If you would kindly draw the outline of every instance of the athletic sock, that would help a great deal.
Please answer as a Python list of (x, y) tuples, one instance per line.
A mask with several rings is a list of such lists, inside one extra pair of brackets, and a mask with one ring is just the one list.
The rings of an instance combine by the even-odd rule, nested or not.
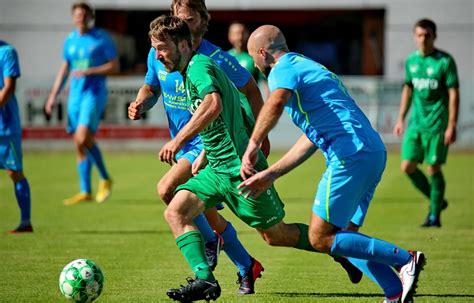
[(196, 278), (212, 282), (216, 280), (209, 266), (205, 255), (204, 244), (201, 234), (197, 231), (190, 231), (176, 238), (176, 243), (192, 270), (195, 274)]
[(206, 243), (215, 241), (217, 237), (212, 228), (208, 222), (204, 214), (200, 213), (198, 216), (193, 219), (193, 221), (196, 226), (199, 230), (200, 231), (203, 238)]
[(308, 234), (308, 229), (309, 229), (308, 225), (300, 223), (295, 223), (299, 229), (300, 231), (300, 235), (297, 243), (295, 247), (295, 248), (314, 252), (318, 252), (318, 251), (314, 249), (314, 247), (310, 244)]
[(348, 258), (351, 263), (355, 266), (367, 276), (375, 283), (383, 289), (385, 297), (389, 298), (398, 296), (403, 290), (401, 282), (398, 276), (390, 266), (376, 262), (360, 259), (352, 258)]
[(227, 226), (225, 230), (221, 234), (224, 241), (223, 249), (231, 261), (235, 264), (238, 269), (241, 276), (243, 277), (247, 273), (251, 266), (251, 257), (245, 248), (239, 240), (236, 231), (230, 222), (227, 222)]
[(80, 185), (80, 191), (84, 193), (91, 193), (91, 169), (92, 163), (88, 156), (84, 159), (79, 161), (77, 165), (78, 175), (79, 173)]
[(445, 182), (444, 177), (441, 171), (434, 173), (431, 177), (431, 181), (430, 204), (430, 215), (436, 217), (434, 218), (439, 218), (442, 208), (442, 203), (444, 200), (445, 186), (446, 186)]
[(399, 247), (385, 241), (367, 236), (357, 232), (345, 230), (340, 230), (336, 233), (331, 250), (331, 254), (367, 260), (385, 264), (394, 267), (404, 266), (411, 258), (411, 256), (409, 252)]
[(102, 154), (97, 144), (95, 144), (89, 149), (88, 150), (94, 162), (98, 169), (101, 179), (107, 180), (109, 179), (109, 175), (106, 169)]
[(423, 172), (420, 169), (416, 168), (416, 169), (413, 173), (409, 174), (408, 175), (413, 185), (428, 198), (430, 198), (430, 194), (431, 190), (430, 185), (427, 178)]
[(24, 226), (31, 224), (30, 222), (31, 216), (31, 204), (30, 189), (29, 184), (26, 177), (18, 182), (14, 183), (15, 193), (20, 210), (21, 214), (21, 225)]

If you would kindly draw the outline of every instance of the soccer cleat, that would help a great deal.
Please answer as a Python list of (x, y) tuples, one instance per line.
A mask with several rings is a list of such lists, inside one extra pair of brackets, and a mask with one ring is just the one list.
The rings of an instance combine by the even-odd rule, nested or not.
[[(440, 216), (433, 218), (432, 218), (429, 213), (424, 222), (420, 227), (441, 227)], [(445, 200), (443, 200), (441, 206), (441, 211), (444, 211), (448, 206), (448, 202)]]
[(334, 261), (338, 262), (346, 271), (348, 276), (350, 280), (353, 284), (356, 284), (360, 282), (363, 276), (363, 273), (348, 260), (347, 258), (339, 256), (333, 256)]
[(424, 222), (420, 227), (441, 227), (441, 225), (440, 218), (438, 217), (433, 219), (430, 215), (428, 215)]
[(216, 235), (216, 239), (215, 241), (207, 242), (205, 244), (205, 251), (208, 264), (212, 271), (214, 271), (217, 265), (218, 261), (218, 257), (223, 247), (224, 243), (224, 241), (222, 237), (215, 230), (214, 232)]
[(403, 289), (401, 301), (403, 303), (413, 302), (413, 296), (416, 292), (417, 284), (419, 276), (423, 268), (426, 263), (426, 259), (424, 254), (419, 251), (409, 251), (412, 256), (409, 262), (400, 268), (399, 275), (402, 283)]
[(98, 203), (102, 203), (106, 201), (110, 196), (111, 195), (112, 181), (113, 180), (109, 179), (107, 180), (102, 180), (99, 182), (98, 191), (96, 195), (96, 202)]
[(246, 276), (241, 276), (240, 273), (237, 273), (238, 277), (237, 284), (240, 284), (238, 294), (241, 295), (255, 294), (254, 287), (256, 279), (261, 277), (264, 270), (264, 269), (261, 263), (257, 260), (252, 257), (251, 260), (251, 266), (250, 268), (245, 275)]
[(70, 205), (74, 205), (83, 202), (92, 201), (93, 199), (90, 193), (87, 193), (81, 192), (71, 197), (64, 200), (63, 201), (64, 204), (69, 206)]
[(193, 279), (188, 277), (187, 279), (188, 285), (181, 285), (181, 288), (173, 289), (169, 289), (167, 292), (168, 297), (176, 301), (183, 302), (190, 302), (200, 300), (207, 300), (205, 301), (215, 300), (219, 297), (221, 293), (221, 289), (217, 281), (211, 282), (205, 280), (197, 279)]
[(29, 233), (33, 232), (33, 228), (31, 224), (27, 224), (29, 225), (19, 225), (16, 229), (8, 231), (9, 234), (28, 233)]
[(399, 294), (399, 295), (391, 297), (385, 297), (383, 301), (381, 302), (384, 303), (401, 303), (401, 301), (402, 293)]

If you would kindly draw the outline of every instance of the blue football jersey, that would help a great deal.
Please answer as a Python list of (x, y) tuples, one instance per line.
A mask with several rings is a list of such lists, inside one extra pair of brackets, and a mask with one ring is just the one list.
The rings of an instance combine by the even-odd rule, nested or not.
[(368, 119), (348, 93), (340, 79), (322, 65), (302, 55), (295, 53), (287, 53), (281, 57), (272, 69), (268, 78), (268, 83), (270, 91), (280, 88), (291, 90), (293, 94), (285, 107), (292, 120), (323, 153), (329, 161), (335, 157), (339, 159), (353, 154), (360, 150), (367, 151), (374, 151), (385, 150), (385, 147), (379, 135), (372, 127)]
[[(21, 135), (21, 126), (18, 105), (15, 95), (13, 93), (5, 105), (6, 106), (0, 107), (0, 136)], [(0, 40), (0, 69), (1, 73), (0, 78), (0, 89), (3, 89), (4, 85), (4, 78), (16, 78), (20, 77), (20, 69), (18, 56), (16, 50), (10, 45), (5, 42)]]
[[(93, 28), (81, 35), (77, 30), (70, 33), (64, 42), (63, 57), (68, 62), (71, 73), (75, 70), (82, 70), (91, 67), (99, 66), (117, 58), (117, 51), (111, 38), (107, 32), (101, 29)], [(93, 75), (91, 76), (85, 76), (78, 78), (73, 76), (71, 80), (69, 98), (68, 102), (69, 106), (73, 106), (81, 101), (81, 96), (85, 93), (91, 93), (95, 95), (107, 94), (106, 83), (106, 75)]]

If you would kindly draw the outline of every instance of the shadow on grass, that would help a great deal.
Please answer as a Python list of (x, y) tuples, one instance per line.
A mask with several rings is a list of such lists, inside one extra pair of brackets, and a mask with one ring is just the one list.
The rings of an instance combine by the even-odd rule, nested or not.
[[(384, 296), (380, 294), (368, 293), (328, 293), (308, 292), (302, 293), (304, 292), (271, 292), (267, 294), (275, 295), (283, 297), (317, 297), (321, 298), (340, 297), (346, 297), (356, 298), (358, 297), (363, 298), (380, 297)], [(427, 297), (440, 298), (474, 298), (474, 294), (416, 294), (415, 297), (422, 297), (429, 298)]]

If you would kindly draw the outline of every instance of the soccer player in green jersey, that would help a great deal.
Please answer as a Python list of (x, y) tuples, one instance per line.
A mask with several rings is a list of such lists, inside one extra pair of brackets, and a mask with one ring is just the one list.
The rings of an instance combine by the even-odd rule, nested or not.
[[(179, 248), (195, 274), (195, 279), (188, 279), (188, 284), (176, 289), (171, 289), (166, 293), (170, 298), (181, 301), (209, 300), (219, 298), (221, 290), (206, 260), (203, 239), (192, 221), (194, 217), (206, 209), (211, 208), (224, 201), (235, 214), (248, 225), (256, 229), (267, 243), (273, 246), (286, 246), (315, 252), (308, 239), (308, 226), (304, 224), (284, 224), (283, 219), (285, 214), (283, 204), (273, 186), (257, 199), (243, 197), (236, 186), (242, 181), (240, 177), (241, 158), (249, 141), (249, 132), (244, 123), (244, 116), (240, 108), (239, 92), (222, 70), (216, 66), (211, 58), (193, 51), (189, 29), (185, 21), (173, 16), (162, 16), (155, 21), (155, 26), (150, 32), (152, 44), (157, 53), (157, 58), (169, 72), (178, 71), (183, 75), (189, 109), (193, 114), (191, 119), (174, 138), (163, 146), (159, 154), (161, 161), (171, 163), (175, 161), (176, 154), (187, 141), (198, 133), (201, 137), (208, 162), (207, 166), (185, 183), (177, 187), (175, 194), (165, 211), (165, 217), (174, 235)], [(255, 167), (257, 171), (269, 167), (261, 150), (259, 150), (259, 161)], [(351, 265), (345, 258), (345, 265)]]
[(260, 77), (260, 71), (255, 67), (252, 57), (248, 54), (247, 49), (247, 43), (249, 36), (249, 32), (247, 28), (244, 24), (238, 22), (234, 22), (229, 26), (228, 33), (228, 39), (233, 48), (228, 51), (228, 53), (235, 57), (241, 66), (248, 70), (257, 81)]
[[(411, 116), (402, 143), (402, 158), (401, 169), (408, 175), (414, 186), (430, 199), (429, 213), (422, 227), (441, 227), (440, 215), (442, 210), (446, 208), (448, 204), (444, 197), (445, 189), (445, 182), (441, 168), (446, 161), (449, 145), (455, 142), (459, 103), (459, 85), (455, 60), (447, 53), (434, 47), (436, 36), (436, 24), (428, 19), (421, 19), (414, 25), (414, 39), (418, 50), (409, 55), (406, 61), (405, 70), (406, 76), (401, 98), (399, 117), (394, 129), (394, 134), (400, 136), (404, 130), (404, 121), (409, 108), (413, 103)], [(421, 163), (426, 163), (430, 181), (417, 166)]]

